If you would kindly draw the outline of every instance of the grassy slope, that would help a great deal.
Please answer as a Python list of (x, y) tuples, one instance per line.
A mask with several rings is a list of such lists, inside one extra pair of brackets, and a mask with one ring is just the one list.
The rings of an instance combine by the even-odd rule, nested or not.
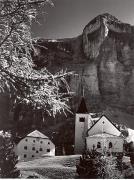
[(36, 175), (41, 178), (47, 178), (56, 179), (56, 178), (60, 179), (65, 178), (63, 179), (69, 178), (73, 178), (73, 179), (77, 177), (76, 170), (76, 165), (78, 158), (79, 160), (79, 155), (74, 155), (70, 156), (61, 156), (49, 157), (45, 157), (33, 160), (34, 161), (23, 162), (19, 162), (17, 166), (21, 171), (23, 179), (29, 176), (30, 175)]
[[(77, 164), (80, 156), (81, 155), (72, 155), (68, 156), (63, 156), (47, 157), (43, 157), (32, 161), (24, 162), (19, 162), (17, 166), (20, 170), (22, 175), (22, 178), (26, 178), (29, 176), (34, 175), (38, 178), (55, 179), (74, 179), (78, 178), (78, 174), (76, 172), (76, 162)], [(126, 167), (123, 171), (122, 173), (122, 177), (130, 178), (134, 177), (134, 168), (131, 166), (129, 157), (124, 156), (123, 161), (126, 165)]]

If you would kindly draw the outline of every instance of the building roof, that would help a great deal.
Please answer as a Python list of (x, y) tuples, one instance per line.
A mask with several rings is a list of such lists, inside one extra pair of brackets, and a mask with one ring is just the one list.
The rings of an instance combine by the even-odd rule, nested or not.
[(85, 101), (84, 97), (82, 97), (80, 104), (76, 113), (88, 113), (87, 107)]
[(36, 130), (32, 132), (27, 135), (27, 137), (34, 137), (39, 138), (50, 139), (42, 133), (37, 130)]
[[(115, 130), (117, 134), (121, 134), (120, 130), (104, 115), (102, 115), (99, 120), (94, 123), (87, 131), (87, 136), (89, 136), (89, 135), (94, 128), (95, 131), (96, 126), (100, 125), (100, 131), (102, 134), (101, 124), (106, 122), (103, 121), (109, 122), (110, 126), (110, 129), (106, 126), (108, 129), (105, 129), (105, 131), (103, 130), (104, 131), (103, 134), (104, 132), (107, 133), (111, 132), (111, 134), (116, 135), (112, 133), (114, 132), (111, 131)], [(98, 134), (97, 132), (96, 134)]]

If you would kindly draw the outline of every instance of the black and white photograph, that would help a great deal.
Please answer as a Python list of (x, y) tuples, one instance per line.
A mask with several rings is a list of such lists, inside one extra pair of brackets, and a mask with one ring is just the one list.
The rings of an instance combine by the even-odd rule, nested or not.
[(99, 179), (134, 179), (134, 68), (134, 0), (0, 0), (0, 179)]

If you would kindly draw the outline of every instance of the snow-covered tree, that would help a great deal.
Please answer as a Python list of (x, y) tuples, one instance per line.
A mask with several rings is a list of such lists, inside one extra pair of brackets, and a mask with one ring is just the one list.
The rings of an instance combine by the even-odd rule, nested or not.
[[(34, 46), (36, 42), (32, 39), (31, 34), (31, 28), (32, 22), (36, 20), (39, 14), (44, 12), (44, 8), (48, 3), (53, 4), (50, 0), (0, 0), (0, 91), (8, 92), (16, 97), (17, 101), (22, 102), (29, 103), (37, 107), (42, 107), (51, 114), (56, 114), (57, 110), (59, 112), (66, 109), (69, 110), (67, 105), (69, 89), (64, 77), (70, 75), (70, 73), (64, 72), (62, 71), (56, 74), (52, 74), (45, 68), (38, 71), (34, 69), (34, 65), (32, 59), (32, 53), (36, 54), (36, 50)], [(61, 86), (66, 86), (66, 92), (61, 92), (60, 90)]]

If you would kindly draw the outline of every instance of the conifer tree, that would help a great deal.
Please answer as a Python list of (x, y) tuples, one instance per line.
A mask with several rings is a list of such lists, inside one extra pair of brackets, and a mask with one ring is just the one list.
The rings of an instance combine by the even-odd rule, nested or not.
[(13, 139), (10, 133), (6, 132), (2, 132), (0, 136), (0, 174), (1, 178), (15, 178), (19, 177), (20, 173), (20, 172), (16, 167), (16, 163), (17, 165), (18, 159), (16, 155), (15, 155)]
[[(37, 70), (33, 61), (33, 56), (38, 56), (38, 52), (36, 47), (40, 47), (38, 43), (37, 44), (37, 39), (32, 39), (31, 28), (33, 22), (37, 22), (39, 16), (44, 14), (46, 5), (49, 4), (54, 5), (50, 0), (0, 0), (0, 92), (7, 92), (11, 96), (15, 98), (15, 102), (19, 103), (32, 104), (34, 107), (43, 109), (51, 115), (55, 115), (57, 112), (61, 112), (65, 110), (69, 110), (68, 104), (69, 96), (69, 88), (65, 78), (71, 74), (67, 72), (62, 70), (55, 74), (50, 73), (45, 67)], [(62, 93), (61, 89), (64, 85), (66, 91)]]
[(94, 149), (92, 150), (87, 152), (81, 157), (80, 158), (80, 162), (78, 166), (77, 164), (77, 172), (80, 176), (82, 178), (96, 179), (97, 178), (105, 179), (116, 178), (123, 178), (121, 174), (121, 170), (120, 172), (118, 168), (117, 169), (117, 164), (116, 157), (112, 156), (113, 155), (109, 156), (105, 153), (106, 154), (99, 153)]

